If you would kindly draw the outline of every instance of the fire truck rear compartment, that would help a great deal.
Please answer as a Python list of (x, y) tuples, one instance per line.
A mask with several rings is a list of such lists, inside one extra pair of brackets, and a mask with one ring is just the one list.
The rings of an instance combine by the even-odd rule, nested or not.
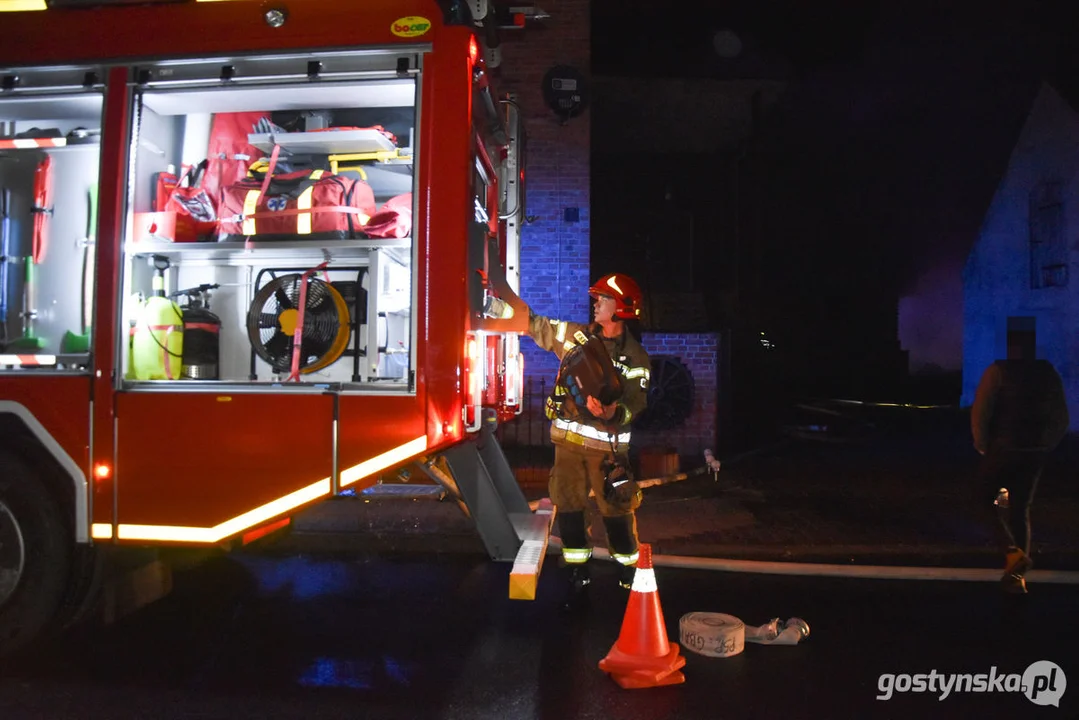
[[(139, 315), (153, 291), (154, 258), (168, 267), (163, 271), (165, 295), (208, 286), (209, 310), (220, 319), (218, 381), (233, 383), (277, 383), (292, 375), (292, 344), (295, 339), (300, 278), (312, 288), (305, 308), (300, 374), (292, 380), (407, 391), (412, 360), (413, 247), (411, 237), (371, 238), (362, 233), (359, 217), (352, 236), (328, 238), (317, 233), (263, 236), (258, 233), (242, 237), (219, 232), (198, 242), (175, 242), (162, 234), (152, 199), (158, 173), (195, 166), (207, 157), (213, 114), (263, 112), (271, 126), (251, 129), (247, 141), (263, 153), (262, 171), (276, 147), (275, 177), (284, 171), (335, 174), (370, 187), (378, 207), (413, 190), (416, 81), (410, 77), (357, 82), (286, 84), (230, 90), (157, 87), (138, 93), (138, 123), (132, 143), (129, 226), (124, 246), (123, 333), (139, 333)], [(202, 380), (191, 373), (133, 372), (133, 344), (123, 343), (125, 378), (130, 383)], [(268, 297), (284, 301), (252, 307), (252, 301), (269, 285)], [(342, 325), (343, 349), (329, 337)], [(338, 307), (319, 301), (329, 291)]]

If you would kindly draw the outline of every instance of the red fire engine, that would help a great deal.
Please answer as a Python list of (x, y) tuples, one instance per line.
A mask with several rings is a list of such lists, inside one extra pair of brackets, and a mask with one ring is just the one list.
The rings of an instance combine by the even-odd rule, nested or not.
[[(83, 600), (104, 555), (139, 547), (235, 545), (281, 525), (303, 506), (348, 491), (360, 491), (410, 465), (450, 491), (472, 517), (492, 559), (518, 562), (511, 573), (510, 596), (531, 597), (553, 516), (531, 512), (491, 432), (496, 422), (520, 411), (522, 369), (517, 341), (528, 320), (517, 295), (517, 231), (523, 212), (523, 136), (518, 109), (489, 85), (482, 17), (459, 18), (430, 0), (133, 3), (102, 0), (0, 1), (6, 41), (0, 48), (0, 184), (3, 224), (0, 278), (0, 653), (25, 644), (46, 627), (66, 621)], [(484, 307), (510, 307), (496, 319)]]

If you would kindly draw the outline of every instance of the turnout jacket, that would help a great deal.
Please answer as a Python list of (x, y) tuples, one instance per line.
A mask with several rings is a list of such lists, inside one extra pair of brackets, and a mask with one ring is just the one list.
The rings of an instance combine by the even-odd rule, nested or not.
[(631, 435), (630, 424), (646, 407), (650, 373), (650, 361), (648, 355), (635, 338), (626, 330), (617, 338), (603, 338), (600, 327), (558, 320), (534, 314), (530, 311), (529, 334), (541, 348), (555, 353), (560, 360), (577, 345), (582, 343), (589, 333), (601, 338), (622, 381), (623, 392), (614, 415), (610, 420), (595, 417), (586, 407), (579, 407), (573, 401), (561, 376), (547, 402), (547, 416), (552, 419), (551, 438), (555, 444), (574, 445), (595, 450), (625, 454), (628, 450)]

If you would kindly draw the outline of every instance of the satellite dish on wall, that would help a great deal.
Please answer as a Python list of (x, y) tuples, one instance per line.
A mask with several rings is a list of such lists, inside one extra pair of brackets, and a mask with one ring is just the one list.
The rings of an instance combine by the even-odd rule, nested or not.
[(542, 90), (545, 103), (565, 122), (569, 119), (580, 115), (587, 106), (589, 99), (589, 91), (585, 77), (578, 69), (568, 66), (555, 66), (548, 70), (544, 77)]

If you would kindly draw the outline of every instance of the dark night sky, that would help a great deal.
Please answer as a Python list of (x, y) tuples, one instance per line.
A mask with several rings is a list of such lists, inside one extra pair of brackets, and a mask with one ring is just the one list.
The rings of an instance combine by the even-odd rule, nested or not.
[[(839, 1), (755, 0), (732, 2), (644, 3), (637, 0), (596, 0), (593, 6), (593, 72), (598, 75), (732, 78), (772, 77), (787, 82), (786, 92), (762, 133), (779, 165), (771, 173), (770, 194), (793, 211), (773, 220), (769, 233), (811, 242), (816, 253), (879, 255), (893, 277), (881, 280), (900, 295), (910, 291), (932, 269), (956, 290), (963, 261), (974, 239), (1042, 78), (1062, 79), (1058, 84), (1075, 101), (1079, 78), (1072, 37), (1060, 37), (1060, 28), (1078, 28), (1074, 0), (1002, 0), (995, 2), (912, 0)], [(743, 53), (734, 60), (719, 57), (711, 44), (715, 31), (732, 28), (743, 39)], [(840, 264), (836, 273), (852, 272)]]

